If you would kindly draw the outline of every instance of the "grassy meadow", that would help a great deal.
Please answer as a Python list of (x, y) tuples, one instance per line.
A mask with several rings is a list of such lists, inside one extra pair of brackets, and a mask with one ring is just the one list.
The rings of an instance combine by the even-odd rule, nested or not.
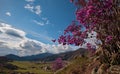
[(36, 62), (22, 61), (15, 61), (11, 62), (8, 63), (18, 66), (18, 69), (13, 71), (23, 73), (27, 73), (30, 72), (28, 73), (39, 74), (53, 74), (52, 69), (51, 71), (50, 66), (51, 68), (50, 63), (46, 63)]

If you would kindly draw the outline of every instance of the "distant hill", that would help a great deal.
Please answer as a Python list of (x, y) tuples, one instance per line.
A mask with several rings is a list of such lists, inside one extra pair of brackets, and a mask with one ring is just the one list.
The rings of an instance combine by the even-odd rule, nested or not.
[(64, 60), (70, 60), (75, 58), (76, 57), (85, 55), (87, 52), (87, 50), (83, 48), (80, 48), (74, 51), (64, 52), (66, 53), (54, 54), (53, 55), (40, 59), (42, 58), (38, 58), (38, 60), (45, 61), (52, 61), (59, 57), (60, 57)]
[(35, 61), (35, 59), (40, 58), (41, 58), (41, 59), (54, 54), (49, 53), (43, 53), (41, 54), (40, 54), (28, 56), (19, 57), (19, 56), (12, 54), (10, 54), (6, 55), (6, 57), (13, 60), (22, 61)]
[(86, 53), (86, 49), (80, 48), (80, 49), (73, 51), (71, 51), (63, 53), (57, 54), (45, 53), (34, 55), (28, 56), (20, 57), (16, 55), (10, 54), (5, 56), (8, 58), (13, 60), (22, 61), (52, 61), (59, 57), (60, 57), (64, 60), (69, 60), (78, 56), (81, 56), (85, 54)]
[(9, 54), (4, 57), (6, 57), (12, 60), (20, 60), (22, 58), (18, 56), (13, 54)]

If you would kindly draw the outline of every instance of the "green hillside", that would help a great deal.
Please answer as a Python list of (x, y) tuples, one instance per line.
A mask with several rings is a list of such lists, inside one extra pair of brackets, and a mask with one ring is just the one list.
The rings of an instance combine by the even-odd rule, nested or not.
[(84, 68), (88, 65), (89, 61), (87, 57), (78, 57), (76, 58), (70, 62), (70, 64), (64, 68), (56, 72), (56, 74), (79, 74), (83, 72), (84, 72)]

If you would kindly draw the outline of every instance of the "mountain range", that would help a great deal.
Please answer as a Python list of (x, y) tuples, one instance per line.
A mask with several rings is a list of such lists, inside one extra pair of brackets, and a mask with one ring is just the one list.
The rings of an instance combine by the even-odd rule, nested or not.
[(38, 55), (25, 56), (21, 57), (13, 54), (9, 54), (4, 57), (8, 57), (7, 58), (12, 60), (23, 61), (51, 61), (55, 60), (55, 59), (60, 57), (61, 58), (64, 60), (69, 60), (78, 56), (80, 56), (84, 55), (87, 51), (87, 50), (83, 48), (80, 48), (74, 51), (71, 51), (63, 53), (56, 54), (48, 53), (36, 54)]

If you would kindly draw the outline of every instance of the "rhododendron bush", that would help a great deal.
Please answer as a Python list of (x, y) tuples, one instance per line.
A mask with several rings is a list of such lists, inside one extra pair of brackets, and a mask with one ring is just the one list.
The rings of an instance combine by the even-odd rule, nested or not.
[[(120, 60), (120, 0), (71, 0), (71, 2), (75, 4), (77, 8), (76, 13), (76, 20), (71, 23), (64, 31), (64, 34), (59, 37), (58, 41), (61, 45), (61, 42), (63, 45), (68, 44), (72, 44), (77, 46), (81, 46), (86, 43), (85, 39), (89, 38), (88, 35), (88, 33), (92, 33), (90, 32), (95, 31), (97, 33), (97, 37), (95, 37), (103, 43), (98, 45), (102, 47), (103, 54), (105, 55), (107, 51), (108, 54), (107, 55), (110, 61), (112, 61), (111, 56), (112, 58), (113, 54), (117, 54), (116, 58), (119, 58)], [(87, 43), (88, 46), (87, 46), (89, 50), (91, 48), (90, 43)], [(112, 62), (108, 62), (110, 63)]]
[(53, 62), (52, 67), (52, 69), (55, 71), (60, 69), (64, 67), (64, 63), (62, 59), (63, 58), (58, 58)]

